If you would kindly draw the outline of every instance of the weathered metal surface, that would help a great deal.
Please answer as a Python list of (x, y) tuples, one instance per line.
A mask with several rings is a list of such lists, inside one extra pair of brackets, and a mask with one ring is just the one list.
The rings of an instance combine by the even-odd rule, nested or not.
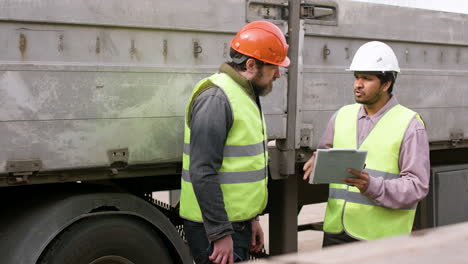
[[(305, 24), (305, 39), (303, 57), (304, 65), (302, 102), (299, 109), (302, 113), (302, 122), (313, 126), (312, 146), (317, 146), (328, 119), (342, 105), (353, 103), (352, 73), (345, 71), (349, 66), (356, 50), (364, 43), (371, 40), (380, 40), (389, 44), (397, 55), (401, 69), (394, 88), (394, 92), (400, 103), (420, 113), (427, 125), (430, 142), (447, 142), (448, 145), (433, 145), (433, 149), (450, 147), (454, 133), (468, 135), (468, 110), (467, 105), (468, 93), (465, 86), (468, 81), (468, 39), (465, 33), (465, 25), (468, 15), (458, 14), (349, 1), (339, 1), (338, 25), (329, 27)], [(466, 136), (455, 140), (458, 148), (463, 142), (466, 146)], [(385, 19), (378, 19), (374, 14), (385, 14)]]
[(39, 23), (47, 23), (89, 25), (97, 25), (115, 27), (154, 28), (203, 31), (219, 31), (235, 33), (245, 23), (245, 2), (233, 0), (220, 1), (216, 0), (204, 0), (177, 2), (169, 0), (136, 0), (132, 1), (120, 0), (109, 1), (103, 0), (82, 0), (78, 1), (70, 0), (5, 0), (0, 2), (0, 20), (13, 21), (29, 21)]
[(345, 245), (332, 247), (321, 250), (298, 254), (294, 254), (271, 258), (267, 260), (261, 260), (255, 263), (262, 264), (272, 263), (283, 264), (295, 264), (332, 263), (337, 264), (344, 263), (382, 264), (405, 263), (411, 264), (430, 263), (445, 263), (450, 264), (461, 263), (465, 263), (468, 256), (466, 249), (468, 246), (468, 223), (463, 223), (454, 225), (420, 231), (407, 235), (373, 241), (352, 243)]
[(30, 172), (39, 171), (43, 163), (39, 160), (10, 160), (9, 162), (8, 160), (6, 167), (8, 172), (11, 173), (15, 173)]
[[(221, 63), (229, 60), (229, 44), (234, 34), (245, 22), (245, 3), (233, 1), (229, 2), (211, 1), (185, 3), (182, 10), (178, 4), (169, 1), (121, 1), (110, 3), (102, 1), (3, 1), (0, 5), (0, 62), (0, 149), (0, 173), (6, 172), (5, 165), (7, 160), (40, 159), (44, 162), (41, 171), (111, 166), (107, 151), (125, 148), (129, 149), (128, 165), (154, 164), (181, 160), (182, 150), (183, 119), (186, 103), (193, 87), (198, 81), (216, 71)], [(287, 78), (283, 71), (283, 76), (274, 85), (274, 90), (270, 96), (263, 98), (270, 138), (284, 138), (286, 134), (286, 110)]]
[[(88, 1), (29, 0), (25, 1), (1, 1), (0, 6), (0, 131), (0, 173), (4, 173), (6, 160), (23, 159), (42, 159), (44, 170), (83, 168), (109, 165), (107, 150), (126, 148), (130, 150), (129, 165), (181, 160), (184, 107), (194, 84), (201, 79), (216, 71), (221, 62), (229, 60), (229, 44), (235, 32), (246, 22), (248, 2), (207, 0), (184, 3), (184, 8), (174, 1)], [(468, 40), (463, 27), (466, 15), (345, 1), (310, 1), (302, 3), (337, 6), (337, 25), (320, 25), (303, 22), (304, 36), (294, 48), (301, 49), (291, 59), (299, 63), (292, 73), (297, 77), (297, 107), (287, 107), (288, 84), (286, 70), (282, 70), (282, 77), (275, 82), (272, 94), (262, 99), (266, 116), (270, 139), (286, 139), (288, 126), (290, 133), (295, 133), (295, 148), (301, 145), (301, 130), (308, 128), (309, 139), (303, 139), (302, 145), (316, 146), (330, 116), (342, 105), (353, 102), (351, 73), (345, 71), (358, 47), (369, 39), (380, 39), (390, 44), (397, 54), (402, 70), (395, 87), (395, 92), (401, 103), (420, 112), (427, 124), (430, 138), (432, 142), (447, 141), (449, 146), (462, 144), (468, 132), (467, 94), (464, 85), (468, 80)], [(375, 20), (375, 13), (385, 13), (389, 19)], [(296, 121), (287, 126), (288, 110), (290, 117), (296, 115)], [(287, 21), (276, 21), (286, 33)], [(272, 0), (267, 2), (283, 4), (287, 1)], [(395, 26), (394, 22), (407, 25), (412, 27)], [(292, 31), (301, 30), (295, 25)], [(448, 145), (436, 145), (441, 149)]]
[(468, 165), (454, 165), (436, 166), (431, 169), (431, 179), (429, 191), (429, 194), (426, 200), (427, 208), (425, 212), (422, 210), (423, 218), (426, 218), (428, 227), (435, 227), (468, 221), (468, 212), (465, 207), (468, 203)]
[[(352, 39), (360, 38), (363, 39), (377, 39), (384, 40), (434, 43), (447, 44), (459, 44), (463, 46), (468, 42), (468, 37), (465, 33), (466, 23), (466, 15), (462, 14), (436, 11), (371, 3), (357, 2), (348, 0), (333, 1), (337, 3), (339, 7), (338, 14), (338, 27), (324, 27), (319, 25), (309, 24), (306, 31), (308, 35), (328, 36), (333, 37), (340, 36)], [(314, 2), (321, 2), (323, 1), (317, 0)]]

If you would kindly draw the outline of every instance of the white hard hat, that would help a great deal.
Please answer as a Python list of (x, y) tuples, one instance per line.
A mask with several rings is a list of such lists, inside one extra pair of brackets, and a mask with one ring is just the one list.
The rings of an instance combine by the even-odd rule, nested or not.
[(391, 47), (386, 44), (382, 42), (376, 41), (372, 41), (364, 44), (358, 49), (353, 59), (348, 71), (371, 72), (400, 72), (400, 70), (396, 56)]

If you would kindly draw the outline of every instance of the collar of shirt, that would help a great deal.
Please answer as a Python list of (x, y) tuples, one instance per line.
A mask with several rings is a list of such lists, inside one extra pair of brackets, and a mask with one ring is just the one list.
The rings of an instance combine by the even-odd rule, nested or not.
[(361, 107), (358, 116), (358, 120), (364, 119), (364, 118), (369, 120), (373, 122), (374, 123), (376, 123), (385, 113), (396, 105), (399, 104), (396, 98), (396, 96), (392, 95), (389, 101), (375, 114), (372, 116), (370, 116), (367, 114), (363, 105)]
[(243, 88), (246, 93), (254, 100), (255, 100), (255, 94), (252, 86), (250, 81), (245, 78), (239, 73), (234, 69), (226, 63), (225, 63), (220, 66), (219, 71), (228, 75)]

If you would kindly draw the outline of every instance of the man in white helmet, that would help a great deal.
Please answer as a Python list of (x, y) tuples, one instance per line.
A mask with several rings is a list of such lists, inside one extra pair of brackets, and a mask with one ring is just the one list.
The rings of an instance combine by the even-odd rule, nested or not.
[[(324, 234), (323, 247), (361, 240), (370, 240), (408, 233), (412, 230), (417, 203), (427, 195), (429, 184), (429, 171), (430, 171), (428, 138), (423, 121), (417, 113), (399, 104), (392, 92), (397, 74), (400, 70), (397, 59), (392, 49), (384, 43), (376, 41), (363, 44), (356, 53), (349, 69), (354, 72), (354, 96), (356, 103), (342, 107), (331, 118), (317, 148), (341, 148), (364, 149), (368, 151), (365, 170), (359, 171), (350, 169), (349, 172), (355, 176), (343, 179), (343, 184), (330, 184), (328, 202), (324, 222)], [(304, 165), (304, 180), (308, 179), (312, 172), (315, 155)]]

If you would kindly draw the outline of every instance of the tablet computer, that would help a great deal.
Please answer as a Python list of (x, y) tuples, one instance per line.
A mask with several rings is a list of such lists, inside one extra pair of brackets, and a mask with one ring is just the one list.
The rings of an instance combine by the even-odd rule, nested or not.
[(316, 156), (312, 173), (309, 179), (309, 183), (336, 183), (347, 184), (341, 179), (349, 177), (356, 177), (347, 171), (349, 169), (353, 169), (359, 171), (363, 170), (365, 167), (365, 162), (367, 154), (367, 150), (332, 148), (330, 149), (318, 149), (316, 152)]

